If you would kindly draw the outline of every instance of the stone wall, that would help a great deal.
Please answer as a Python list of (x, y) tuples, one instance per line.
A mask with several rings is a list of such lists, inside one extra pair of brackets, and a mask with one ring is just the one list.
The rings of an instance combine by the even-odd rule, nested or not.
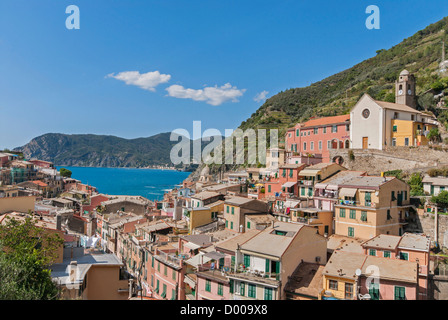
[[(418, 211), (418, 222), (421, 227), (421, 232), (422, 232), (430, 236), (432, 241), (436, 240), (435, 239), (435, 214), (424, 212), (421, 208)], [(448, 248), (448, 216), (446, 215), (438, 214), (438, 239), (439, 245)]]
[[(371, 150), (349, 149), (330, 150), (330, 158), (334, 161), (338, 157), (342, 158), (342, 165), (350, 170), (357, 170), (366, 171), (370, 174), (380, 174), (381, 172), (399, 169), (407, 171), (412, 171), (418, 169), (426, 169), (434, 167), (448, 166), (448, 153), (443, 151), (438, 151), (425, 147), (414, 148), (406, 147), (390, 147), (386, 150)], [(353, 151), (354, 160), (349, 160), (349, 151)]]

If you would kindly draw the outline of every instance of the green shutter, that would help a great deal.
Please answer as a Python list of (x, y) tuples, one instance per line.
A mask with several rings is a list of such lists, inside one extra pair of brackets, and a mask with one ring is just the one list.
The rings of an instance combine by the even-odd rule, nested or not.
[(245, 283), (241, 283), (240, 286), (240, 295), (243, 296), (245, 295)]
[(270, 272), (270, 260), (268, 259), (266, 259), (265, 267), (265, 271), (266, 273)]
[(250, 222), (248, 220), (247, 225), (247, 229), (250, 229)]
[(272, 300), (272, 288), (265, 287), (264, 292), (264, 300)]
[(232, 279), (230, 279), (230, 293), (233, 294), (234, 292), (234, 280)]

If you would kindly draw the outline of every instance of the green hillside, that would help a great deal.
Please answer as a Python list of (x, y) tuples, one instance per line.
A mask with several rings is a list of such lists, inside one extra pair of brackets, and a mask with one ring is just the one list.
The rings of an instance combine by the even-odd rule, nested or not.
[[(446, 89), (448, 85), (448, 80), (438, 73), (438, 66), (441, 61), (442, 49), (442, 40), (448, 41), (448, 16), (443, 19), (427, 27), (388, 50), (382, 49), (377, 51), (377, 55), (346, 70), (304, 88), (296, 88), (283, 91), (270, 98), (248, 119), (240, 125), (240, 129), (255, 128), (277, 128), (284, 129), (313, 117), (334, 116), (348, 113), (364, 93), (369, 93), (374, 99), (395, 102), (394, 84), (400, 73), (404, 68), (417, 76), (417, 93), (419, 97), (419, 105), (421, 109), (428, 109), (438, 114), (444, 123), (448, 117), (445, 111), (435, 110), (434, 94)], [(436, 89), (429, 93), (425, 93), (431, 89)]]

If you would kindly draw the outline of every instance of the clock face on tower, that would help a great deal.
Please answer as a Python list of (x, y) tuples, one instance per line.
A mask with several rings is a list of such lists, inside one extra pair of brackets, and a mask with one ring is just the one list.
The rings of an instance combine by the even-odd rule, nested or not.
[(404, 94), (403, 93), (402, 89), (401, 91), (400, 89), (398, 93), (400, 94), (398, 95), (400, 95)]
[(408, 92), (409, 96), (410, 95), (412, 94), (412, 90), (409, 89)]
[(366, 120), (370, 115), (370, 110), (368, 109), (364, 109), (362, 113), (362, 115)]

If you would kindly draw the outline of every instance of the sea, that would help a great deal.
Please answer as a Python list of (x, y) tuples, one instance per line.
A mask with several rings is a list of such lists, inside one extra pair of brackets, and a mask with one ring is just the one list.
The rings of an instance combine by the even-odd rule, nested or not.
[[(100, 193), (111, 195), (139, 195), (151, 200), (162, 200), (164, 194), (183, 182), (190, 174), (189, 172), (183, 172), (174, 170), (152, 169), (120, 168), (88, 167), (71, 167), (63, 166), (72, 172), (72, 178), (79, 180), (83, 183), (96, 187)], [(57, 167), (58, 170), (62, 167)]]

